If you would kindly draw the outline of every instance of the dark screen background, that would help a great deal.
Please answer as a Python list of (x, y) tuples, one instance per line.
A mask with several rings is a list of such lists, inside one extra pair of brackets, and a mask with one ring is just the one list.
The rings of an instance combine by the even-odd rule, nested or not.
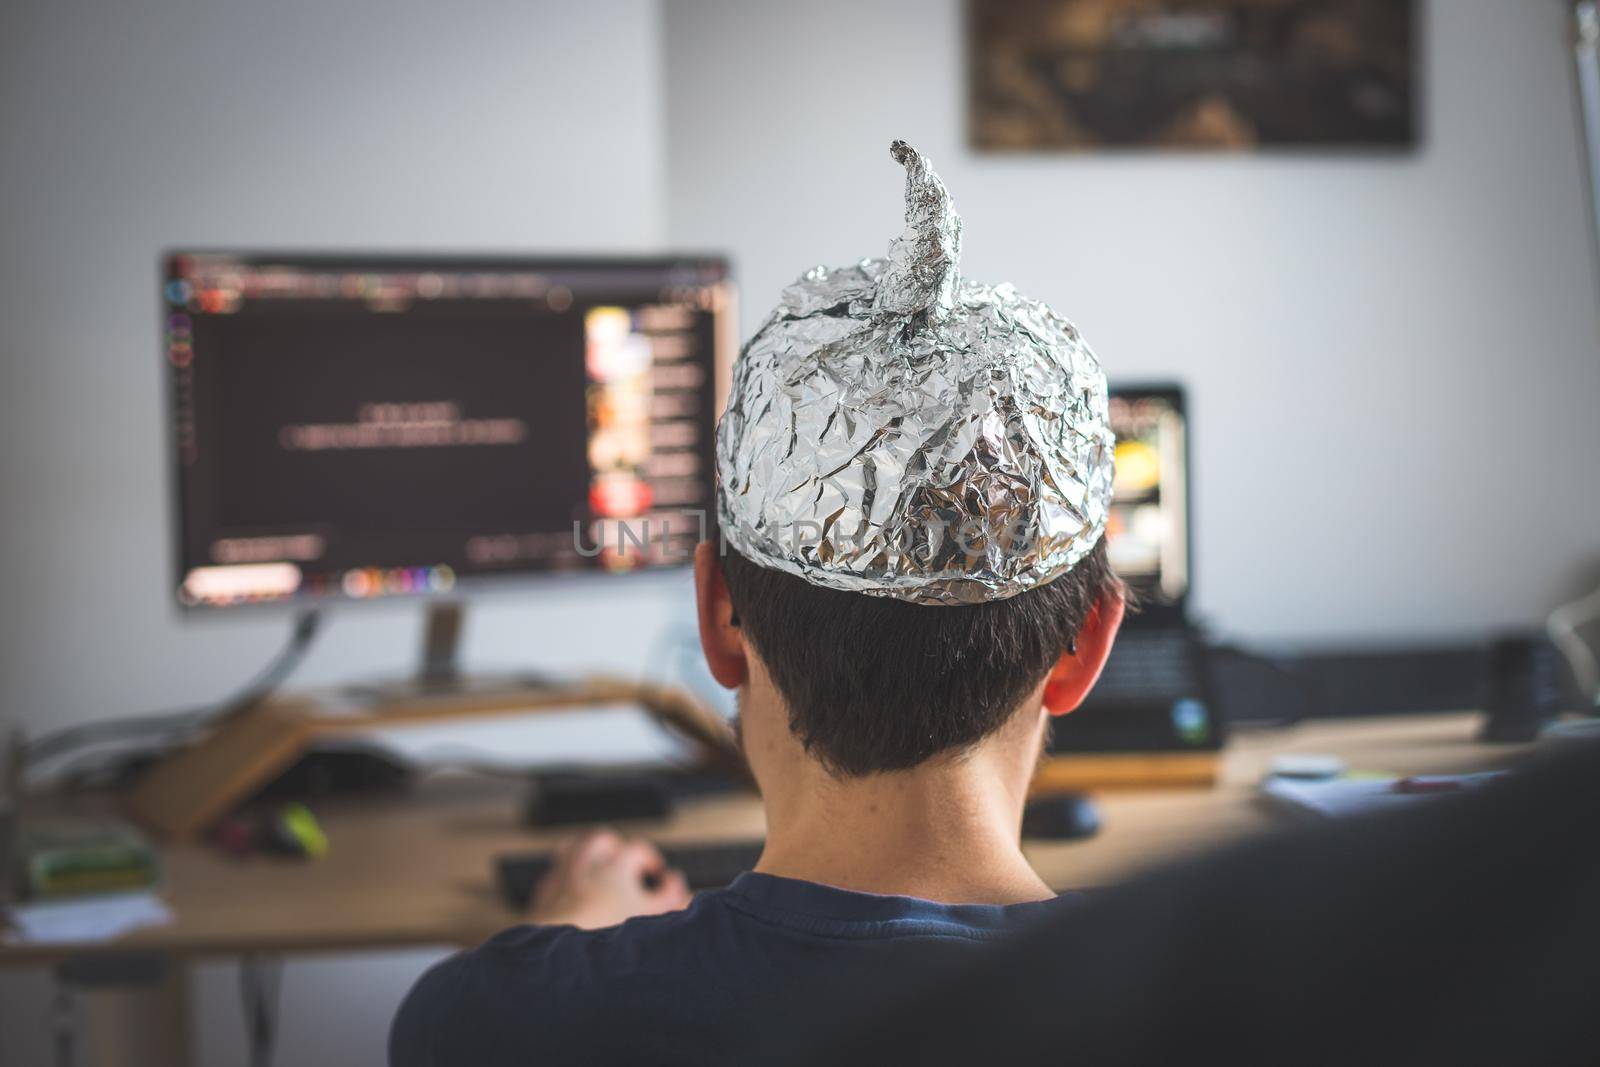
[[(218, 462), (227, 475), (217, 487), (215, 521), (225, 528), (330, 527), (352, 535), (390, 530), (521, 531), (565, 529), (583, 504), (587, 491), (584, 344), (582, 316), (464, 313), (341, 316), (268, 314), (208, 317), (197, 328), (197, 348), (213, 357), (198, 367)], [(367, 403), (454, 402), (465, 419), (518, 418), (530, 431), (521, 443), (309, 451), (288, 450), (279, 441), (285, 425), (303, 423), (353, 423)]]

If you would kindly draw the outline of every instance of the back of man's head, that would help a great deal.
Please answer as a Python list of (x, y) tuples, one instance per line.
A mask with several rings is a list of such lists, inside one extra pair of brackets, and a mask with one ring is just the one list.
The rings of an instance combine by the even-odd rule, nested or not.
[(787, 708), (790, 728), (810, 755), (836, 774), (852, 776), (908, 769), (941, 755), (968, 749), (1001, 728), (1073, 643), (1095, 604), (1118, 585), (1109, 570), (1103, 541), (1065, 574), (1044, 585), (1001, 600), (951, 607), (932, 607), (813, 585), (793, 575), (757, 565), (730, 548), (721, 559), (729, 595), (746, 637), (768, 671)]

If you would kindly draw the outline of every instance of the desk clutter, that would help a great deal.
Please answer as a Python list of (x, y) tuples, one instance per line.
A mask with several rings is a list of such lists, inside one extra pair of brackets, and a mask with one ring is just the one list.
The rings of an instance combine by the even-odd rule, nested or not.
[(109, 941), (145, 927), (165, 925), (173, 920), (173, 912), (154, 892), (125, 892), (12, 904), (5, 917), (10, 928), (4, 932), (3, 939), (13, 944), (38, 946), (95, 944)]
[[(8, 902), (0, 915), (12, 943), (36, 945), (99, 943), (144, 927), (169, 923), (173, 914), (162, 898), (163, 872), (160, 848), (132, 823), (116, 818), (65, 815), (18, 820), (11, 845), (11, 860), (0, 869), (0, 901)], [(258, 853), (313, 859), (327, 854), (330, 842), (308, 807), (299, 803), (258, 806), (228, 816), (212, 830), (208, 841), (237, 860)]]
[(171, 915), (156, 893), (162, 877), (158, 851), (135, 827), (121, 820), (77, 817), (55, 817), (18, 823), (10, 868), (0, 873), (8, 885), (2, 899), (13, 901), (5, 910), (10, 929), (6, 936), (15, 943), (48, 944), (106, 940), (141, 927), (169, 922)]
[(1369, 773), (1339, 776), (1316, 780), (1274, 775), (1264, 780), (1261, 787), (1263, 795), (1280, 807), (1296, 814), (1324, 817), (1341, 817), (1405, 807), (1481, 787), (1503, 777), (1505, 772), (1480, 772), (1475, 774), (1408, 776)]
[[(335, 844), (311, 806), (321, 797), (352, 795), (404, 797), (419, 770), (362, 739), (374, 729), (633, 703), (663, 728), (691, 742), (706, 773), (691, 786), (665, 776), (637, 777), (619, 794), (614, 781), (559, 774), (533, 786), (544, 818), (574, 822), (666, 813), (676, 796), (709, 788), (740, 789), (747, 781), (727, 724), (680, 691), (592, 677), (576, 683), (467, 687), (379, 702), (312, 694), (266, 697), (233, 707), (133, 773), (131, 783), (113, 792), (29, 794), (22, 788), (25, 746), (12, 746), (0, 795), (0, 902), (14, 942), (33, 944), (95, 944), (172, 917), (159, 895), (163, 888), (162, 849), (192, 841), (236, 864), (264, 860), (315, 860), (328, 856)], [(95, 811), (93, 816), (55, 814), (63, 808)]]
[(262, 853), (309, 859), (320, 858), (329, 852), (331, 842), (309, 807), (301, 803), (290, 803), (257, 810), (240, 812), (226, 817), (209, 833), (208, 840), (218, 848), (235, 858), (242, 859)]
[(160, 865), (157, 851), (137, 828), (121, 820), (78, 817), (57, 817), (21, 822), (16, 843), (17, 888), (22, 899), (34, 900), (67, 898), (89, 894), (151, 889), (160, 881)]

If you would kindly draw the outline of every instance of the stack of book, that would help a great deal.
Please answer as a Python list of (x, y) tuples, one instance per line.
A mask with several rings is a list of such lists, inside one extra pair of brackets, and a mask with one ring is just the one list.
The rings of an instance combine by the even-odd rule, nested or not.
[(6, 909), (10, 940), (32, 943), (85, 943), (105, 940), (139, 927), (168, 921), (172, 917), (155, 892), (161, 878), (159, 854), (143, 835), (129, 824), (109, 819), (64, 817), (18, 820), (10, 827), (9, 859), (0, 875), (5, 882), (3, 899), (14, 902)]

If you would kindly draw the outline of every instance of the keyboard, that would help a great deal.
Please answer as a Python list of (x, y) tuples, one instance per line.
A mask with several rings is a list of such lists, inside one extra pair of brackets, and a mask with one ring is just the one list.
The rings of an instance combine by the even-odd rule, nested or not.
[[(717, 888), (727, 885), (739, 875), (754, 868), (761, 854), (764, 841), (741, 841), (661, 845), (660, 849), (668, 866), (682, 871), (690, 888), (695, 890)], [(551, 852), (525, 852), (501, 855), (494, 860), (498, 888), (507, 905), (516, 910), (525, 909), (539, 880), (549, 871), (554, 861)]]
[(1161, 702), (1198, 695), (1202, 690), (1197, 659), (1190, 634), (1186, 630), (1130, 631), (1125, 629), (1116, 641), (1100, 678), (1090, 696), (1092, 703)]

